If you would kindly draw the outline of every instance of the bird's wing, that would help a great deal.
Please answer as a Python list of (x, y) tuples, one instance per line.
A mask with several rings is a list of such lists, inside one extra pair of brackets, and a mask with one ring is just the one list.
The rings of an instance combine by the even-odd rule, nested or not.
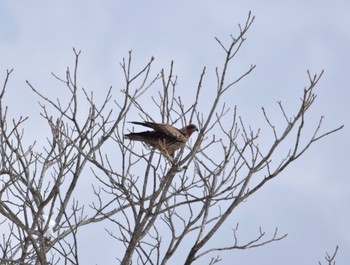
[(132, 133), (125, 135), (125, 137), (131, 140), (144, 142), (145, 143), (149, 145), (154, 147), (159, 150), (163, 153), (172, 157), (174, 157), (174, 152), (178, 149), (182, 147), (184, 143), (178, 140), (172, 136), (169, 136), (164, 133), (160, 131), (152, 130), (154, 131), (147, 131), (136, 133)]
[(174, 138), (174, 140), (176, 140), (182, 142), (186, 142), (187, 140), (186, 133), (168, 124), (155, 123), (149, 122), (130, 122), (134, 124), (140, 125), (154, 129), (156, 131), (157, 131), (161, 132), (165, 134), (169, 137)]

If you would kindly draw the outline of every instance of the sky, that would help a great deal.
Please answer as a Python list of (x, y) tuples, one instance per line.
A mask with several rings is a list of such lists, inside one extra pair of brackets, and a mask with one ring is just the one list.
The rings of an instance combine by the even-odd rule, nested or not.
[[(0, 1), (0, 80), (4, 80), (6, 69), (14, 69), (9, 84), (6, 100), (12, 116), (29, 115), (28, 141), (45, 137), (45, 130), (36, 130), (40, 121), (38, 101), (25, 83), (27, 79), (42, 91), (54, 97), (60, 94), (57, 83), (50, 73), (64, 75), (66, 68), (74, 63), (73, 47), (81, 51), (79, 85), (96, 92), (105, 91), (110, 86), (119, 87), (122, 75), (119, 63), (132, 49), (134, 65), (142, 65), (154, 55), (155, 69), (168, 68), (172, 59), (175, 63), (175, 71), (179, 78), (179, 89), (183, 91), (196, 86), (203, 66), (214, 76), (215, 67), (222, 64), (223, 54), (213, 37), (228, 41), (230, 34), (237, 32), (239, 22), (243, 24), (250, 10), (255, 17), (255, 21), (248, 33), (246, 42), (235, 62), (234, 71), (242, 72), (252, 64), (257, 65), (256, 69), (235, 88), (232, 99), (247, 122), (257, 128), (263, 124), (262, 105), (274, 116), (278, 111), (276, 102), (281, 100), (289, 111), (294, 111), (308, 81), (307, 70), (316, 75), (324, 69), (325, 73), (317, 87), (317, 100), (307, 117), (310, 122), (309, 136), (320, 116), (324, 116), (323, 131), (329, 130), (344, 124), (344, 129), (317, 143), (278, 177), (239, 207), (233, 219), (222, 228), (229, 230), (239, 221), (242, 240), (249, 240), (243, 235), (257, 232), (260, 226), (272, 234), (276, 226), (281, 233), (289, 233), (284, 240), (250, 250), (221, 253), (222, 264), (267, 264), (271, 265), (316, 264), (323, 259), (326, 251), (331, 252), (339, 245), (337, 264), (348, 264), (350, 260), (350, 176), (348, 168), (350, 139), (348, 103), (350, 99), (349, 79), (350, 43), (350, 2), (339, 0), (332, 1), (314, 0), (261, 1), (257, 0), (238, 1), (226, 0), (162, 1), (158, 0), (142, 1), (70, 1)], [(114, 264), (98, 255), (90, 256), (89, 251), (85, 251), (82, 264)], [(230, 238), (221, 233), (220, 241), (229, 243)]]

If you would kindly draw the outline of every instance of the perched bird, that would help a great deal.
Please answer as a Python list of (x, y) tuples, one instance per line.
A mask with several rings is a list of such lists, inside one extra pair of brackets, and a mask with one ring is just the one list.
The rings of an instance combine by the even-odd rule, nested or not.
[(175, 128), (172, 125), (166, 124), (147, 122), (131, 122), (131, 123), (151, 128), (154, 130), (152, 131), (146, 131), (126, 134), (125, 137), (131, 140), (136, 141), (140, 141), (145, 143), (159, 150), (164, 154), (169, 156), (174, 157), (175, 151), (183, 147), (186, 143), (193, 132), (198, 130), (196, 125), (191, 124), (180, 129)]

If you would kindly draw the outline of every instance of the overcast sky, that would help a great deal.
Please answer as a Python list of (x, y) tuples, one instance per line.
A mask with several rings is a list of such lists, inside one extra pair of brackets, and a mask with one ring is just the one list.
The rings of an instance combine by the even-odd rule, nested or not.
[[(242, 240), (250, 240), (245, 235), (258, 230), (260, 226), (271, 233), (277, 226), (282, 233), (288, 233), (287, 239), (256, 249), (223, 253), (223, 264), (262, 264), (277, 265), (314, 264), (323, 259), (325, 251), (332, 252), (337, 244), (340, 248), (336, 264), (350, 264), (350, 196), (349, 151), (350, 52), (350, 2), (338, 0), (328, 1), (318, 0), (256, 1), (209, 1), (205, 0), (151, 1), (72, 1), (0, 1), (0, 80), (4, 80), (6, 69), (14, 69), (6, 99), (13, 116), (33, 114), (31, 125), (39, 120), (37, 100), (25, 84), (26, 79), (48, 94), (56, 95), (56, 82), (49, 73), (64, 74), (67, 66), (72, 66), (74, 62), (72, 47), (82, 51), (81, 60), (80, 84), (89, 90), (98, 91), (120, 84), (121, 73), (119, 63), (132, 49), (135, 65), (145, 63), (152, 55), (156, 59), (155, 68), (168, 67), (171, 60), (175, 60), (175, 70), (179, 78), (179, 89), (185, 90), (195, 86), (203, 66), (207, 66), (209, 72), (222, 63), (222, 53), (213, 37), (229, 41), (229, 34), (237, 32), (237, 24), (244, 22), (250, 9), (256, 17), (235, 67), (238, 73), (253, 64), (258, 65), (253, 73), (236, 87), (233, 100), (248, 123), (258, 127), (264, 119), (259, 109), (263, 106), (272, 113), (277, 112), (276, 101), (282, 100), (291, 112), (297, 105), (303, 89), (307, 84), (307, 70), (314, 74), (324, 69), (325, 73), (317, 88), (317, 101), (307, 118), (314, 126), (321, 115), (325, 116), (323, 131), (345, 124), (345, 129), (316, 144), (299, 160), (247, 202), (240, 206), (234, 218), (223, 229), (229, 230), (236, 222), (240, 223)], [(82, 257), (82, 264), (109, 264), (102, 251), (91, 256), (87, 250)], [(41, 134), (36, 130), (28, 130), (33, 140)], [(222, 242), (229, 242), (229, 238), (222, 238)]]

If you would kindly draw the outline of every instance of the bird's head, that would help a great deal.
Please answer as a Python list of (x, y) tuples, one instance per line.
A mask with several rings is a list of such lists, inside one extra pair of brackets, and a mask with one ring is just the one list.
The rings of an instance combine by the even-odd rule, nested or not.
[(190, 135), (194, 132), (199, 130), (198, 129), (196, 125), (192, 124), (191, 124), (187, 126), (186, 129), (188, 135)]

